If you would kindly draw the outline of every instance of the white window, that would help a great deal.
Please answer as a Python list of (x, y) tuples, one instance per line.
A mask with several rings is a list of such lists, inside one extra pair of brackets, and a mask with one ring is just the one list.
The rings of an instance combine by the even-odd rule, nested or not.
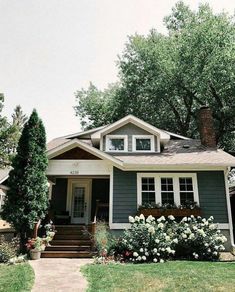
[(162, 205), (167, 204), (176, 205), (176, 206), (187, 203), (187, 201), (199, 203), (198, 191), (197, 182), (197, 177), (195, 173), (137, 173), (137, 204), (138, 206), (144, 203), (154, 203)]
[(141, 189), (142, 203), (155, 203), (155, 181), (154, 177), (142, 177), (141, 180)]
[(106, 138), (106, 151), (111, 152), (127, 152), (128, 148), (128, 140), (127, 135), (107, 135)]
[(132, 151), (135, 152), (154, 152), (154, 136), (152, 135), (133, 135), (132, 140)]
[(6, 194), (1, 190), (0, 191), (0, 210), (1, 210), (4, 203), (5, 198)]

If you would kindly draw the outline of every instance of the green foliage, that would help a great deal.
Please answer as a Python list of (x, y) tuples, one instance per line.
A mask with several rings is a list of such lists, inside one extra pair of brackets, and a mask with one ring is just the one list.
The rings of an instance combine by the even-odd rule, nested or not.
[(12, 114), (12, 118), (13, 118), (12, 122), (9, 122), (6, 117), (1, 117), (1, 112), (3, 108), (4, 96), (3, 94), (0, 94), (0, 168), (2, 168), (11, 165), (12, 160), (16, 153), (16, 150), (17, 146), (22, 130), (23, 126), (27, 119), (27, 118), (23, 113), (21, 108), (19, 105), (14, 109), (14, 113)]
[[(234, 18), (224, 13), (214, 14), (208, 4), (200, 5), (198, 11), (193, 11), (180, 1), (172, 10), (172, 14), (165, 18), (165, 24), (168, 30), (168, 35), (163, 35), (152, 29), (147, 36), (137, 35), (130, 36), (122, 54), (120, 55), (118, 63), (120, 81), (114, 89), (110, 87), (103, 92), (96, 90), (91, 94), (89, 90), (83, 91), (82, 95), (76, 95), (80, 105), (74, 108), (85, 126), (90, 125), (100, 125), (114, 121), (129, 113), (133, 114), (158, 127), (191, 137), (198, 138), (197, 119), (197, 112), (200, 106), (207, 104), (211, 107), (215, 123), (217, 143), (228, 150), (235, 150), (235, 107), (234, 103), (235, 93), (235, 76), (234, 72), (235, 62), (235, 33)], [(95, 100), (93, 108), (91, 102)]]
[(95, 246), (98, 252), (98, 255), (102, 257), (105, 257), (111, 253), (114, 242), (114, 240), (108, 229), (107, 223), (103, 222), (104, 221), (99, 221), (98, 223), (97, 221), (94, 237)]
[(46, 145), (46, 138), (44, 126), (36, 111), (34, 110), (24, 127), (19, 142), (16, 155), (12, 164), (13, 169), (10, 172), (8, 182), (9, 190), (6, 196), (5, 203), (3, 207), (2, 217), (14, 226), (15, 230), (20, 233), (22, 242), (25, 241), (28, 236), (31, 236), (31, 231), (38, 220), (44, 218), (48, 204), (48, 191), (46, 173), (47, 166)]
[(18, 254), (19, 249), (19, 245), (18, 238), (13, 238), (10, 242), (4, 239), (3, 235), (0, 239), (0, 263), (5, 263), (9, 262), (10, 259), (16, 257)]

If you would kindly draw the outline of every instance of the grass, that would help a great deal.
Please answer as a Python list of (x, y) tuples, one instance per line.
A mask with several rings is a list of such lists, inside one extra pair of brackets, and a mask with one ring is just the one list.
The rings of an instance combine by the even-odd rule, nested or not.
[(155, 291), (174, 292), (205, 291), (226, 291), (235, 292), (235, 263), (207, 262), (173, 261), (161, 264), (119, 264), (97, 265), (87, 265), (82, 268), (82, 271), (86, 276), (89, 282), (88, 292), (107, 291), (119, 292), (124, 291), (146, 291), (150, 292)]
[(31, 291), (32, 286), (34, 281), (34, 273), (31, 267), (28, 263), (24, 263), (20, 264), (12, 265), (0, 264), (0, 292), (24, 292)]

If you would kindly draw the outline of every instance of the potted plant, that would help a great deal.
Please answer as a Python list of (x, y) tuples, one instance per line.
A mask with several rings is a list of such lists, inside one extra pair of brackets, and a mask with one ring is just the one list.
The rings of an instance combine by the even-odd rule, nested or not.
[(30, 257), (33, 261), (34, 260), (40, 259), (41, 255), (41, 251), (43, 251), (45, 249), (46, 245), (46, 243), (44, 239), (39, 237), (35, 237), (37, 238), (33, 238), (29, 239), (26, 245), (26, 246), (29, 251)]

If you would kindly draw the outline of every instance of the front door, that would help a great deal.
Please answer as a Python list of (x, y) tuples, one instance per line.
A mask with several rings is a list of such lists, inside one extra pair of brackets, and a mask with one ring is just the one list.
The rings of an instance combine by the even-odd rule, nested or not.
[(71, 215), (71, 222), (75, 224), (88, 224), (89, 220), (90, 220), (89, 215), (89, 206), (89, 185), (88, 181), (78, 182), (80, 181), (72, 183), (72, 194)]

